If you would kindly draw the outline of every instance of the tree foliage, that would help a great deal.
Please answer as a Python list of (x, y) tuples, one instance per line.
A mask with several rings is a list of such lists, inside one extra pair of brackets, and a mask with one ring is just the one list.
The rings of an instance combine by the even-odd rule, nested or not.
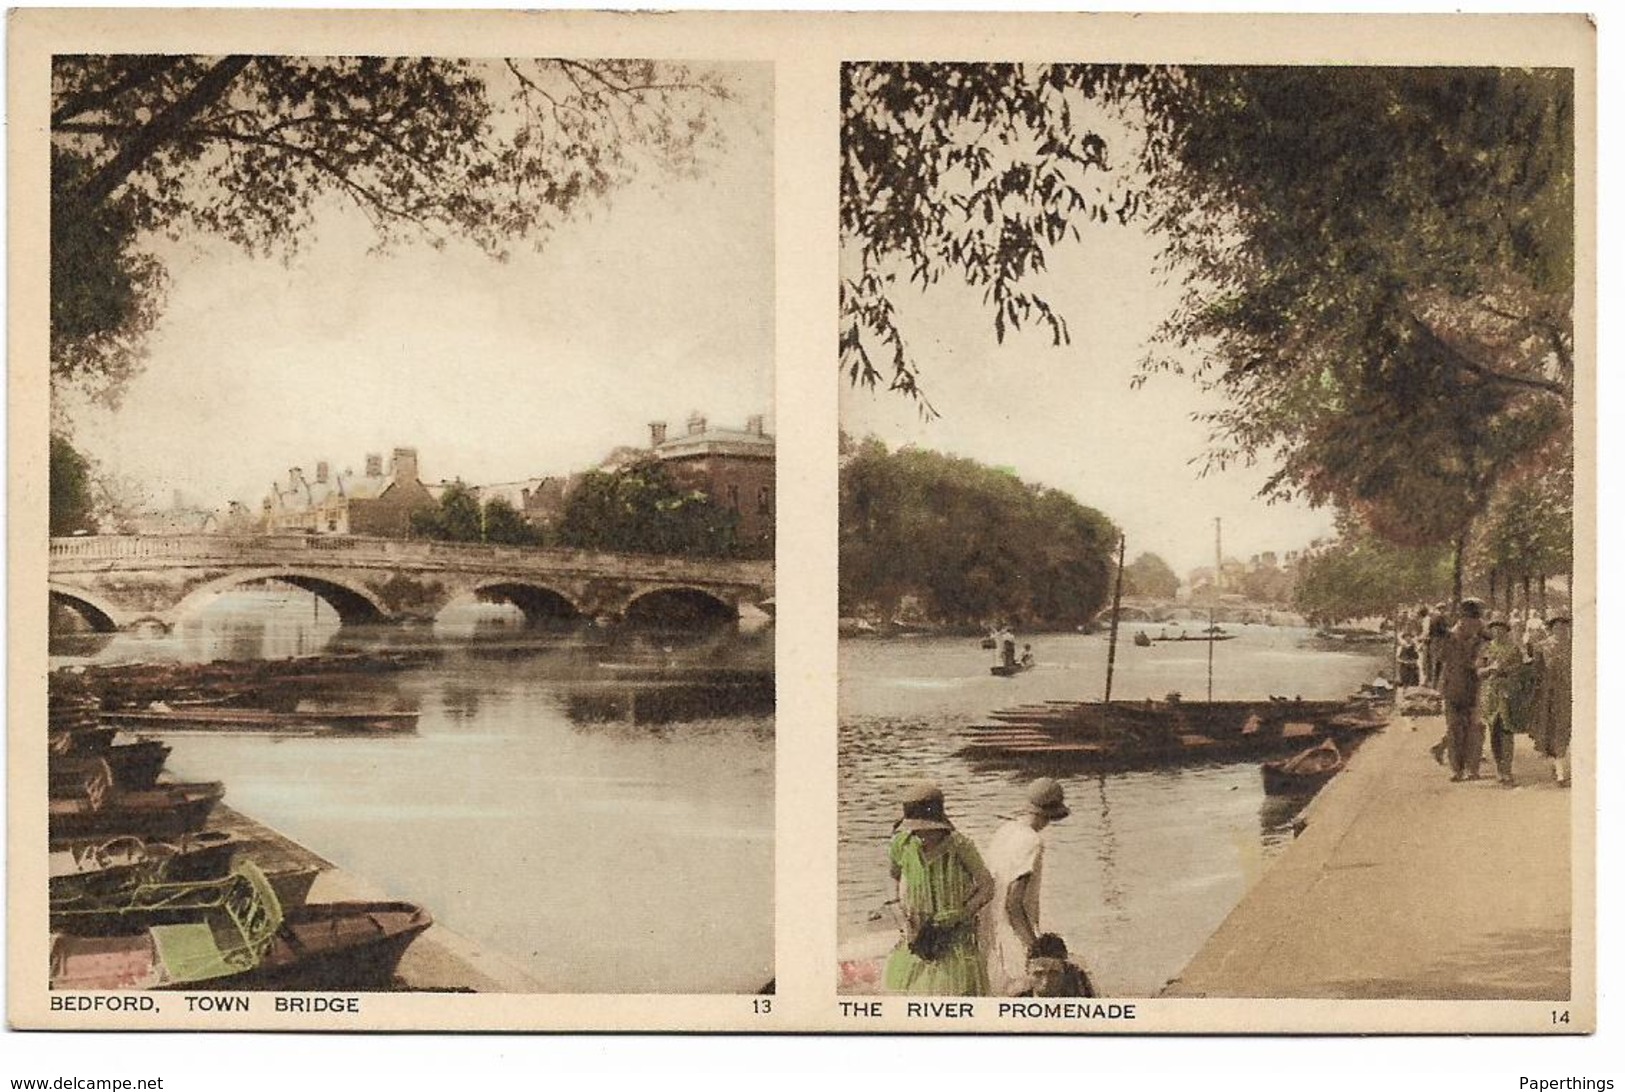
[(437, 506), (412, 512), (410, 516), (410, 527), (414, 535), (443, 541), (462, 542), (480, 542), (484, 540), (482, 510), (476, 492), (460, 481), (456, 481), (447, 486), (440, 496)]
[(1155, 553), (1143, 552), (1124, 568), (1124, 593), (1163, 599), (1171, 599), (1176, 596), (1180, 583), (1179, 578), (1165, 560)]
[(1142, 199), (1112, 171), (1107, 139), (1088, 113), (1090, 103), (1120, 115), (1161, 99), (1163, 71), (1133, 66), (867, 62), (843, 65), (840, 203), (842, 247), (840, 363), (851, 381), (922, 397), (919, 370), (893, 302), (904, 284), (928, 289), (946, 277), (982, 290), (998, 340), (1027, 326), (1039, 326), (1056, 345), (1070, 340), (1066, 320), (1034, 288), (1053, 246), (1078, 236), (1082, 223), (1129, 219)]
[(997, 620), (1032, 625), (1076, 625), (1090, 622), (1106, 602), (1118, 532), (1107, 518), (1064, 493), (1021, 482), (1016, 476), (968, 460), (910, 448), (892, 452), (873, 439), (861, 442), (840, 471), (839, 583), (842, 612), (875, 614), (885, 621), (894, 619), (905, 597), (916, 598), (932, 620), (953, 625), (983, 625)]
[(738, 555), (738, 514), (678, 478), (667, 463), (645, 457), (617, 470), (588, 472), (566, 498), (556, 529), (559, 545), (575, 548), (678, 556), (729, 557)]
[(1347, 518), (1341, 524), (1338, 541), (1301, 559), (1293, 594), (1293, 608), (1317, 624), (1329, 624), (1370, 617), (1393, 618), (1398, 611), (1420, 603), (1442, 601), (1451, 589), (1451, 550), (1442, 546), (1399, 546), (1364, 529)]
[(709, 107), (726, 92), (714, 76), (680, 65), (634, 59), (469, 61), (448, 58), (134, 55), (59, 55), (52, 68), (52, 376), (112, 399), (138, 365), (142, 341), (160, 306), (164, 272), (148, 248), (153, 235), (213, 234), (255, 253), (288, 252), (297, 245), (323, 199), (346, 199), (374, 224), (381, 246), (414, 236), (438, 245), (453, 237), (468, 238), (498, 258), (519, 239), (543, 240), (558, 224), (592, 206), (647, 165), (683, 170), (715, 139)]
[(542, 531), (528, 523), (520, 512), (505, 498), (495, 497), (485, 503), (482, 515), (483, 536), (485, 541), (494, 544), (525, 546), (538, 546), (543, 544), (544, 538)]
[(1225, 394), (1228, 406), (1212, 415), (1211, 467), (1270, 454), (1280, 464), (1265, 492), (1355, 509), (1390, 536), (1419, 543), (1449, 541), (1484, 509), (1496, 484), (1568, 428), (1572, 381), (1572, 83), (1568, 72), (1491, 69), (1226, 68), (1184, 69), (1178, 106), (1160, 118), (1168, 155), (1154, 175), (1151, 222), (1167, 242), (1165, 260), (1187, 289), (1147, 362), (1150, 369), (1183, 370), (1194, 355), (1196, 378)]
[(1065, 341), (1065, 319), (1043, 300), (1041, 278), (1048, 254), (1093, 220), (1136, 220), (1164, 240), (1163, 270), (1185, 289), (1146, 358), (1143, 372), (1184, 371), (1226, 399), (1207, 420), (1212, 436), (1206, 470), (1263, 459), (1276, 465), (1263, 494), (1335, 505), (1398, 544), (1451, 544), (1459, 586), (1467, 541), (1501, 484), (1551, 463), (1573, 428), (1573, 73), (1502, 68), (1192, 67), (847, 65), (843, 85), (843, 256), (841, 365), (855, 383), (879, 383), (918, 398), (922, 382), (893, 307), (904, 279), (928, 288), (948, 276), (982, 288), (998, 334), (1031, 320)]
[(66, 436), (53, 432), (50, 437), (49, 462), (49, 533), (53, 536), (71, 535), (78, 531), (95, 531), (92, 467), (87, 459), (77, 451)]

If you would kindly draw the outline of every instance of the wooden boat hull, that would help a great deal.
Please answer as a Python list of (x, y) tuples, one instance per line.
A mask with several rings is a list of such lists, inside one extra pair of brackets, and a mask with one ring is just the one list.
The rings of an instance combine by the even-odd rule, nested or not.
[(1311, 795), (1316, 792), (1346, 767), (1345, 756), (1328, 740), (1286, 759), (1262, 764), (1261, 772), (1266, 795), (1287, 796)]
[(1312, 774), (1298, 774), (1283, 770), (1278, 763), (1265, 763), (1261, 767), (1265, 795), (1278, 796), (1301, 796), (1312, 795), (1332, 779), (1341, 769)]
[(229, 874), (235, 856), (245, 843), (242, 838), (220, 831), (203, 831), (171, 842), (125, 837), (68, 844), (53, 852), (49, 888), (52, 908), (69, 908), (121, 898), (134, 887), (146, 883), (178, 883), (220, 879)]
[(1366, 703), (1347, 701), (1297, 702), (1162, 702), (1111, 704), (1065, 702), (1007, 710), (992, 715), (993, 723), (971, 727), (973, 737), (959, 752), (962, 757), (991, 764), (1086, 770), (1120, 771), (1192, 764), (1238, 762), (1292, 755), (1324, 739), (1349, 740), (1385, 725)]
[(414, 904), (399, 902), (317, 904), (288, 912), (255, 967), (237, 973), (184, 981), (169, 981), (161, 962), (152, 931), (110, 936), (83, 936), (65, 933), (53, 934), (51, 949), (51, 985), (52, 989), (97, 990), (157, 988), (167, 990), (387, 990), (393, 986), (395, 971), (408, 946), (433, 923), (427, 912)]
[(396, 969), (407, 948), (434, 922), (424, 908), (408, 902), (354, 902), (310, 905), (287, 911), (282, 927), (256, 969), (206, 983), (211, 990), (388, 990), (393, 986)]
[(54, 799), (49, 802), (49, 835), (53, 842), (128, 834), (152, 838), (171, 838), (201, 831), (214, 807), (224, 796), (224, 784), (206, 783), (166, 785), (140, 792), (114, 791), (101, 807), (95, 807), (90, 799)]
[(131, 791), (147, 790), (154, 787), (171, 751), (170, 745), (154, 740), (141, 740), (132, 743), (112, 745), (99, 755), (52, 755), (49, 764), (49, 795), (54, 796), (78, 796), (86, 794), (88, 781), (100, 773), (100, 764), (104, 762), (115, 787)]
[(123, 710), (102, 712), (103, 724), (153, 733), (170, 731), (193, 732), (235, 732), (325, 734), (383, 734), (415, 731), (419, 713), (414, 711), (341, 712), (313, 711), (284, 712), (218, 707), (191, 707), (164, 711), (148, 710)]
[(1011, 677), (1032, 669), (1032, 665), (1015, 664), (1017, 665), (995, 665), (990, 668), (990, 674), (999, 677)]

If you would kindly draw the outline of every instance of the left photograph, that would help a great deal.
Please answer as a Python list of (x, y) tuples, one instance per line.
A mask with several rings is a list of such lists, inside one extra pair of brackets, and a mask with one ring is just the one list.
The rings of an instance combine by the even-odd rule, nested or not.
[(749, 994), (774, 990), (775, 539), (773, 69), (765, 64), (586, 59), (121, 54), (54, 56), (51, 99), (49, 717), (49, 980), (56, 990), (126, 989)]

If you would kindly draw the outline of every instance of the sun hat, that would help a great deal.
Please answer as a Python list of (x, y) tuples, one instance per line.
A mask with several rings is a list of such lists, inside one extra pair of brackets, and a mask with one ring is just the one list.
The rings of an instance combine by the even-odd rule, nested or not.
[(901, 793), (902, 817), (894, 828), (917, 833), (928, 830), (954, 830), (953, 824), (947, 820), (944, 810), (944, 795), (942, 789), (933, 781), (921, 780), (905, 784)]
[(1065, 805), (1063, 788), (1057, 780), (1047, 777), (1042, 777), (1031, 782), (1028, 789), (1028, 800), (1027, 809), (1029, 813), (1042, 815), (1051, 820), (1065, 819), (1070, 813), (1070, 809)]

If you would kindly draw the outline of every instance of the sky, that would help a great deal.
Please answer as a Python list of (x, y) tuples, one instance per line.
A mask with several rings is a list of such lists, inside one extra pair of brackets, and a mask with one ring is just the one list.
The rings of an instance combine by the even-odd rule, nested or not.
[(739, 427), (754, 413), (773, 421), (774, 267), (771, 69), (766, 65), (729, 68), (736, 100), (717, 107), (726, 145), (693, 180), (640, 177), (583, 220), (563, 226), (540, 254), (520, 245), (507, 263), (497, 263), (467, 244), (403, 246), (380, 256), (366, 220), (348, 204), (326, 206), (293, 260), (255, 258), (207, 236), (164, 248), (172, 283), (145, 369), (116, 413), (74, 408), (75, 440), (112, 472), (137, 483), (161, 506), (179, 490), (187, 502), (213, 508), (238, 499), (257, 511), (271, 484), (297, 465), (311, 475), (318, 460), (361, 471), (368, 453), (416, 446), (423, 479), (494, 483), (589, 468), (616, 446), (647, 444), (649, 421), (667, 419), (676, 431), (695, 409), (716, 425)]
[(1010, 469), (1023, 479), (1066, 491), (1111, 518), (1125, 532), (1129, 559), (1148, 551), (1163, 557), (1183, 579), (1193, 568), (1214, 564), (1216, 519), (1221, 520), (1224, 555), (1244, 559), (1268, 549), (1284, 554), (1332, 531), (1332, 513), (1298, 504), (1265, 504), (1256, 494), (1274, 467), (1233, 468), (1225, 473), (1199, 476), (1209, 430), (1192, 416), (1224, 404), (1186, 375), (1154, 375), (1139, 390), (1130, 387), (1151, 336), (1178, 299), (1178, 288), (1153, 272), (1158, 242), (1136, 227), (1089, 225), (1080, 240), (1055, 249), (1046, 274), (1031, 283), (1068, 322), (1072, 343), (1055, 348), (1046, 329), (1015, 332), (1000, 346), (979, 291), (943, 280), (927, 291), (904, 287), (893, 297), (927, 397), (940, 416), (925, 420), (913, 403), (891, 392), (844, 388), (841, 409), (843, 428), (856, 438), (873, 435), (894, 448), (908, 443)]

